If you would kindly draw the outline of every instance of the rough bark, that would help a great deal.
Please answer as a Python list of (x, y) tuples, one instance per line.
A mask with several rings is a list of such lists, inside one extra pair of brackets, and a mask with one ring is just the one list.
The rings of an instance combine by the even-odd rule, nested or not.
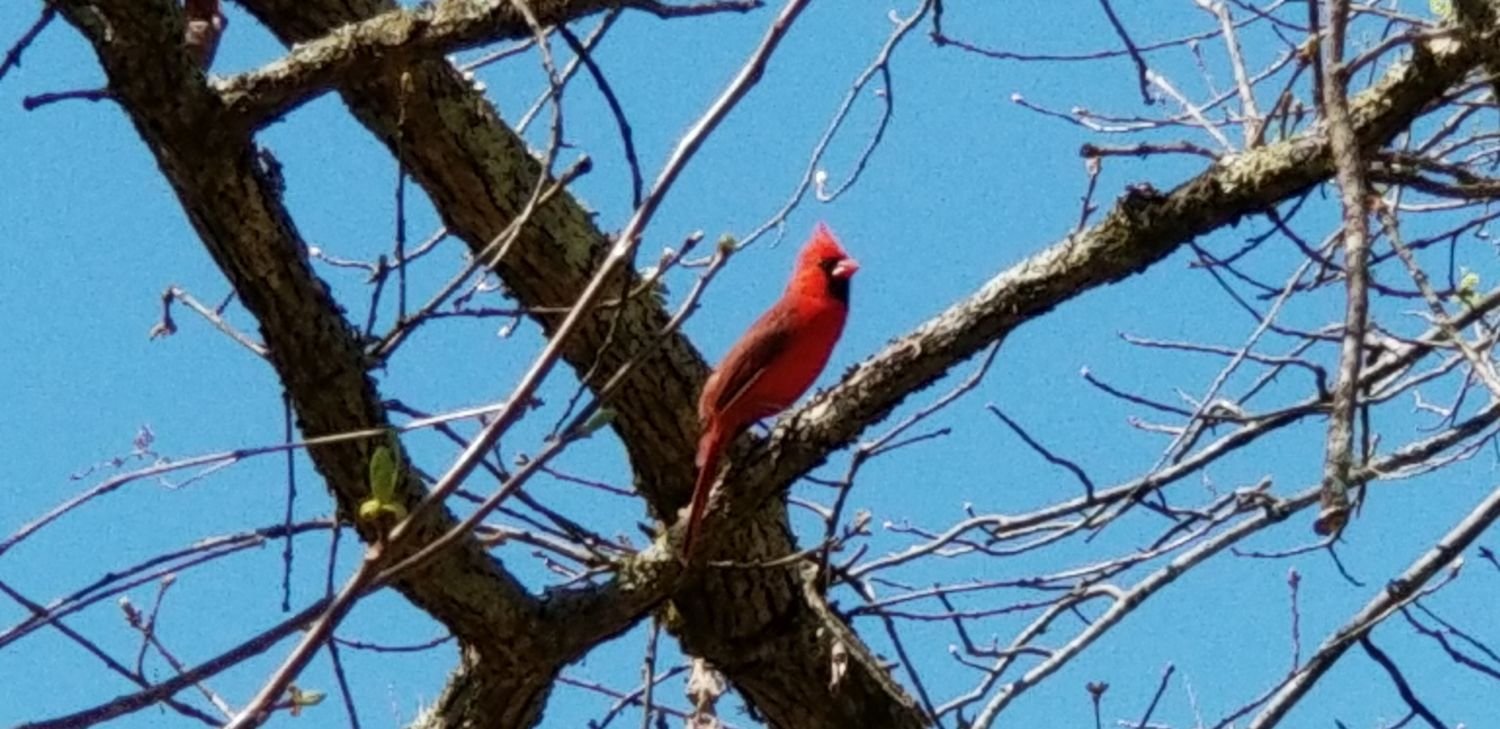
[[(165, 0), (120, 0), (113, 2), (61, 2), (59, 8), (90, 40), (108, 77), (110, 89), (150, 149), (203, 242), (245, 306), (256, 317), (271, 362), (292, 400), (303, 435), (309, 437), (389, 425), (357, 337), (324, 283), (310, 269), (306, 249), (252, 140), (243, 130), (221, 123), (226, 111), (181, 42), (183, 18), (176, 4)], [(472, 538), (394, 584), (403, 595), (444, 624), (469, 650), (485, 657), (486, 669), (475, 693), (489, 707), (508, 706), (504, 716), (488, 716), (486, 726), (529, 726), (540, 713), (551, 677), (566, 661), (552, 634), (539, 628), (541, 605)], [(364, 477), (374, 442), (328, 444), (309, 451), (344, 515), (353, 513), (368, 493)], [(436, 536), (457, 522), (446, 509), (435, 509), (418, 525), (418, 535)], [(409, 478), (402, 494), (412, 507), (423, 492), (419, 481)], [(359, 524), (360, 536), (370, 542), (376, 534), (369, 526)]]
[[(286, 58), (256, 71), (227, 79), (219, 88), (227, 105), (252, 122), (265, 122), (328, 89), (339, 78), (375, 74), (405, 66), (410, 59), (433, 58), (502, 36), (529, 30), (515, 4), (455, 0), (403, 10), (387, 4), (378, 15), (361, 16), (361, 21), (332, 26), (318, 24), (313, 27), (331, 27), (330, 32), (310, 34), (309, 41), (293, 48)], [(608, 0), (533, 0), (531, 4), (539, 22), (547, 25), (578, 19), (619, 3)]]
[[(482, 249), (520, 213), (535, 186), (542, 167), (523, 141), (504, 124), (489, 101), (441, 57), (421, 60), (378, 74), (365, 73), (343, 81), (341, 92), (352, 113), (395, 153), (399, 150), (408, 171), (428, 195), (451, 231), (477, 252)], [(691, 488), (691, 451), (698, 429), (691, 405), (708, 366), (681, 334), (667, 337), (609, 404), (618, 414), (614, 424), (631, 455), (635, 477), (654, 508), (669, 514), (685, 501)], [(539, 208), (511, 251), (494, 269), (523, 307), (551, 307), (553, 312), (532, 317), (549, 334), (585, 285), (607, 250), (607, 236), (594, 225), (590, 212), (565, 193)], [(567, 342), (564, 357), (576, 373), (585, 373), (600, 357), (599, 381), (657, 335), (669, 318), (660, 298), (650, 291), (617, 309), (601, 309)], [(376, 0), (307, 3), (300, 0), (247, 0), (244, 5), (288, 44), (307, 42), (343, 25), (390, 10), (393, 4)], [(495, 28), (495, 39), (528, 37), (531, 32), (523, 22)], [(558, 13), (565, 3), (552, 3), (535, 8), (542, 23), (557, 21), (558, 15), (539, 15), (544, 8)], [(614, 346), (604, 348), (610, 321), (619, 316)], [(403, 92), (401, 77), (403, 72), (410, 78)], [(630, 286), (639, 282), (632, 272)]]
[[(797, 569), (705, 570), (684, 577), (654, 549), (604, 587), (532, 597), (471, 539), (398, 583), (400, 592), (460, 637), (464, 658), (424, 726), (526, 726), (538, 721), (555, 671), (600, 641), (629, 627), (664, 596), (673, 598), (670, 625), (687, 650), (713, 661), (773, 725), (787, 727), (918, 726), (921, 712), (839, 620), (810, 599)], [(171, 0), (65, 0), (58, 6), (93, 42), (114, 93), (148, 144), (200, 236), (255, 318), (307, 436), (381, 426), (387, 422), (356, 335), (308, 264), (304, 247), (251, 140), (245, 109), (279, 110), (302, 95), (244, 98), (244, 87), (211, 89), (182, 45), (182, 17)], [(1076, 295), (1143, 270), (1198, 235), (1279, 202), (1329, 178), (1326, 139), (1315, 132), (1223, 161), (1166, 195), (1142, 189), (1128, 194), (1100, 224), (1021, 263), (862, 365), (837, 388), (804, 408), (767, 443), (741, 448), (725, 499), (710, 514), (706, 551), (754, 561), (782, 557), (794, 548), (779, 494), (798, 476), (966, 357)], [(404, 161), (451, 229), (477, 251), (516, 217), (541, 173), (540, 165), (481, 95), (442, 58), (414, 55), (370, 68), (341, 62), (328, 71), (354, 115)], [(691, 490), (695, 395), (707, 368), (686, 338), (669, 335), (609, 405), (617, 414), (613, 426), (627, 447), (639, 491), (668, 524)], [(579, 202), (564, 194), (541, 209), (496, 271), (526, 307), (562, 307), (572, 302), (606, 249), (606, 238)], [(1493, 63), (1494, 34), (1487, 29), (1460, 42), (1425, 49), (1354, 106), (1354, 123), (1363, 144), (1378, 145), (1389, 139), (1477, 64), (1482, 50)], [(568, 343), (563, 355), (576, 372), (608, 372), (656, 339), (668, 316), (658, 297), (650, 293), (596, 314)], [(315, 40), (343, 25), (393, 11), (396, 5), (375, 0), (244, 0), (244, 4), (287, 43)], [(314, 448), (311, 456), (346, 514), (366, 495), (364, 476), (370, 442)], [(543, 23), (560, 22), (609, 3), (558, 0), (531, 3)], [(829, 681), (834, 636), (841, 636), (853, 653), (848, 674), (834, 686)], [(482, 38), (522, 38), (530, 29), (496, 13)], [(421, 532), (433, 535), (454, 522), (449, 512), (432, 509)], [(409, 481), (405, 496), (414, 504), (422, 486)], [(549, 333), (558, 320), (538, 314), (537, 322)]]
[[(860, 645), (850, 649), (869, 660), (856, 664), (836, 691), (828, 689), (832, 651), (823, 624), (803, 599), (799, 573), (787, 570), (733, 570), (684, 585), (674, 598), (683, 619), (672, 625), (687, 647), (719, 667), (773, 723), (779, 726), (837, 727), (862, 725), (869, 717), (883, 717), (875, 726), (920, 726), (921, 718), (910, 700)], [(408, 169), (431, 198), (449, 228), (477, 252), (519, 212), (542, 170), (523, 142), (501, 121), (491, 104), (445, 61), (438, 58), (401, 67), (411, 80), (403, 97), (398, 73), (365, 74), (340, 84), (349, 109), (394, 152), (402, 152)], [(608, 404), (618, 414), (613, 424), (630, 456), (636, 485), (657, 514), (670, 524), (690, 494), (697, 427), (694, 400), (708, 369), (686, 338), (672, 334)], [(529, 307), (564, 307), (580, 293), (607, 248), (607, 240), (578, 201), (565, 195), (544, 206), (496, 270), (519, 301)], [(640, 348), (655, 343), (669, 316), (657, 296), (640, 296), (617, 310), (602, 310), (568, 342), (563, 356), (578, 374), (589, 372), (598, 357), (600, 373), (610, 373)], [(319, 3), (302, 0), (253, 0), (246, 5), (288, 44), (311, 40), (339, 26), (389, 9), (380, 2)], [(567, 611), (555, 629), (580, 655), (598, 640), (571, 616), (587, 613), (627, 621), (640, 617), (604, 604), (607, 594), (631, 594), (639, 604), (673, 586), (676, 564), (652, 564), (649, 581), (618, 580), (588, 603), (594, 607)], [(724, 539), (724, 551), (746, 560), (773, 560), (794, 550), (783, 504), (774, 500), (741, 517), (742, 525)], [(527, 36), (528, 27), (496, 28), (496, 38)], [(542, 315), (535, 319), (549, 333), (562, 317)], [(618, 316), (613, 345), (605, 347), (612, 317)], [(420, 144), (396, 142), (401, 135)]]
[[(886, 415), (906, 397), (937, 380), (954, 365), (1080, 294), (1141, 272), (1196, 237), (1272, 207), (1328, 180), (1333, 172), (1328, 139), (1322, 129), (1316, 129), (1284, 141), (1220, 159), (1203, 172), (1164, 194), (1146, 186), (1131, 188), (1097, 224), (1031, 256), (988, 281), (979, 290), (865, 360), (836, 387), (808, 403), (753, 452), (735, 461), (736, 469), (726, 476), (730, 498), (710, 512), (705, 524), (734, 521), (741, 510), (754, 511), (837, 448)], [(1485, 27), (1461, 43), (1441, 39), (1417, 45), (1413, 58), (1388, 72), (1379, 83), (1352, 101), (1351, 120), (1360, 146), (1380, 147), (1406, 128), (1446, 91), (1463, 80), (1481, 60), (1497, 55), (1495, 29)]]

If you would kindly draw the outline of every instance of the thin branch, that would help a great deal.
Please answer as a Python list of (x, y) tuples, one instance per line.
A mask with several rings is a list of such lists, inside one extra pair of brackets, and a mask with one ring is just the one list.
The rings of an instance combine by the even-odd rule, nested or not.
[(290, 443), (278, 443), (207, 454), (173, 461), (156, 463), (151, 466), (111, 477), (83, 492), (66, 500), (44, 514), (23, 525), (14, 533), (0, 541), (0, 556), (51, 523), (86, 503), (135, 481), (191, 468), (219, 469), (237, 462), (258, 456), (337, 443), (367, 439), (388, 437), (392, 431), (406, 432), (457, 420), (484, 416), (504, 410), (505, 404), (493, 404), (417, 419), (395, 428), (370, 428), (315, 437)]
[[(632, 130), (621, 104), (612, 87), (608, 82), (602, 70), (595, 62), (588, 48), (565, 26), (558, 26), (557, 30), (584, 65), (589, 72), (601, 94), (605, 98), (620, 134), (625, 158), (631, 174), (632, 192), (632, 207), (640, 207), (643, 193), (643, 183)], [(606, 17), (606, 24), (610, 23), (617, 15), (613, 13)]]
[[(103, 662), (111, 670), (141, 687), (149, 687), (149, 683), (138, 673), (131, 670), (106, 653), (97, 645), (54, 616), (47, 623)], [(218, 726), (219, 721), (212, 716), (173, 698), (170, 693), (160, 699), (174, 710), (188, 717), (196, 719), (210, 726)], [(47, 612), (42, 606), (28, 599), (4, 582), (0, 580), (0, 590), (38, 617), (46, 616)]]
[(985, 407), (1030, 447), (1044, 458), (1048, 462), (1066, 469), (1078, 479), (1085, 489), (1085, 499), (1090, 502), (1094, 501), (1096, 488), (1093, 482), (1084, 470), (1071, 460), (1057, 456), (1037, 441), (996, 406), (992, 403)]
[(270, 628), (209, 660), (170, 679), (152, 685), (138, 692), (121, 696), (108, 702), (60, 717), (20, 725), (15, 729), (75, 729), (100, 723), (137, 711), (162, 701), (170, 701), (175, 694), (269, 649), (282, 640), (300, 630), (326, 607), (329, 601), (325, 598), (314, 603)]
[(1365, 163), (1353, 127), (1347, 95), (1348, 74), (1342, 63), (1350, 0), (1327, 0), (1327, 40), (1321, 44), (1322, 113), (1327, 125), (1333, 162), (1343, 210), (1343, 246), (1345, 262), (1346, 306), (1339, 361), (1325, 444), (1322, 507), (1314, 528), (1320, 535), (1338, 534), (1347, 522), (1350, 508), (1348, 474), (1355, 460), (1352, 450), (1359, 377), (1363, 361), (1363, 345), (1368, 316), (1369, 276), (1367, 263), (1369, 244)]
[(148, 332), (148, 338), (153, 339), (166, 337), (176, 333), (177, 326), (172, 316), (172, 302), (180, 302), (202, 317), (224, 334), (262, 359), (268, 357), (268, 350), (263, 344), (254, 340), (230, 324), (222, 315), (220, 310), (208, 307), (184, 290), (174, 285), (167, 288), (161, 295), (162, 309), (161, 320)]
[[(170, 576), (160, 581), (155, 599), (149, 617), (143, 617), (127, 598), (121, 598), (121, 607), (129, 624), (143, 635), (142, 645), (137, 660), (137, 673), (141, 673), (140, 667), (143, 663), (147, 647), (153, 647), (167, 663), (173, 671), (179, 674), (183, 672), (185, 666), (161, 641), (157, 631), (160, 608), (168, 588), (176, 581)], [(215, 706), (225, 718), (231, 717), (233, 712), (227, 701), (202, 682), (196, 682), (195, 686), (211, 704)]]
[(1150, 93), (1148, 77), (1151, 73), (1140, 51), (1112, 7), (1110, 0), (1099, 0), (1100, 3), (1117, 35), (1124, 44), (1127, 52), (1136, 67), (1139, 91), (1144, 104), (1151, 105), (1156, 102)]
[(1388, 241), (1404, 264), (1427, 304), (1433, 320), (1443, 331), (1453, 345), (1457, 347), (1469, 364), (1472, 372), (1489, 390), (1492, 397), (1500, 398), (1500, 376), (1496, 372), (1491, 360), (1477, 351), (1474, 347), (1454, 325), (1441, 299), (1432, 287), (1428, 278), (1410, 250), (1403, 242), (1398, 223), (1389, 206), (1382, 201), (1377, 206), (1377, 213), (1381, 221)]
[(22, 100), (22, 108), (29, 112), (55, 103), (72, 100), (79, 100), (93, 102), (107, 101), (115, 98), (109, 89), (78, 89), (59, 92), (50, 92), (26, 96)]
[[(421, 512), (443, 501), (469, 475), (504, 431), (520, 417), (522, 404), (527, 403), (559, 359), (564, 342), (578, 326), (620, 267), (633, 257), (644, 230), (675, 181), (702, 144), (762, 76), (770, 58), (810, 0), (789, 0), (767, 31), (758, 47), (726, 88), (680, 142), (656, 179), (651, 191), (623, 230), (586, 288), (581, 293), (544, 348), (515, 387), (505, 407), (483, 429), (416, 507), (388, 534), (388, 544), (400, 543)], [(267, 708), (278, 700), (354, 602), (378, 576), (381, 566), (379, 559), (365, 561), (272, 676), (225, 729), (248, 729), (263, 723)], [(548, 454), (555, 454), (569, 439), (561, 438), (513, 476), (508, 488), (517, 488), (536, 467), (545, 465)], [(522, 0), (511, 1), (537, 31), (537, 24)], [(448, 533), (467, 533), (467, 520)], [(472, 515), (481, 519), (488, 511), (482, 508)], [(508, 492), (503, 487), (497, 497)]]
[(327, 647), (331, 664), (333, 668), (348, 719), (350, 729), (361, 729), (361, 724), (353, 695), (349, 683), (339, 649), (338, 641), (334, 640), (327, 643)]
[[(1016, 637), (1011, 648), (1019, 648), (1047, 629), (1059, 614), (1085, 600), (1108, 598), (1112, 604), (1067, 644), (1050, 651), (1045, 659), (1024, 674), (1002, 687), (974, 720), (972, 729), (989, 729), (1006, 706), (1060, 668), (1166, 586), (1211, 556), (1317, 502), (1322, 488), (1313, 487), (1282, 499), (1236, 501), (1235, 511), (1256, 512), (1182, 553), (1126, 590), (1107, 585), (1097, 584), (1078, 588), (1068, 601), (1054, 605)], [(1420, 596), (1419, 588), (1500, 516), (1500, 487), (1360, 614), (1352, 624), (1366, 628), (1406, 602)], [(1368, 462), (1350, 473), (1355, 482), (1364, 482), (1413, 463), (1420, 463), (1492, 426), (1500, 417), (1500, 403), (1493, 403), (1481, 413), (1433, 437), (1410, 444), (1382, 458)], [(1298, 675), (1303, 676), (1292, 698), (1281, 697), (1277, 720), (1307, 690), (1358, 633), (1347, 626), (1335, 636), (1344, 642), (1331, 649), (1332, 637)], [(986, 687), (1016, 655), (1010, 651), (987, 680)], [(1249, 729), (1268, 729), (1275, 724), (1275, 718), (1268, 723), (1253, 723)], [(1279, 691), (1286, 692), (1293, 683), (1290, 679)]]
[(1430, 549), (1416, 560), (1347, 622), (1329, 636), (1301, 668), (1290, 676), (1276, 691), (1267, 704), (1249, 725), (1248, 729), (1269, 729), (1279, 723), (1296, 704), (1338, 660), (1349, 647), (1366, 635), (1373, 627), (1420, 595), (1420, 588), (1456, 558), (1500, 517), (1500, 488), (1497, 488), (1453, 527)]
[(25, 51), (56, 16), (56, 7), (48, 3), (44, 7), (37, 20), (16, 42), (7, 52), (0, 64), (0, 80), (2, 80), (10, 69), (20, 67), (22, 55)]
[(1142, 718), (1137, 722), (1136, 726), (1143, 729), (1148, 726), (1151, 717), (1154, 713), (1175, 671), (1175, 665), (1168, 663), (1162, 675), (1157, 688)]
[[(0, 633), (0, 649), (62, 617), (78, 612), (101, 601), (124, 594), (130, 589), (179, 574), (191, 568), (207, 564), (248, 549), (259, 547), (283, 534), (285, 528), (279, 524), (275, 526), (201, 540), (188, 547), (160, 554), (128, 567), (113, 569), (100, 578), (69, 594), (50, 602), (43, 613), (32, 615)], [(298, 534), (316, 530), (331, 529), (335, 525), (327, 519), (294, 524), (292, 531)]]
[(809, 190), (818, 184), (824, 156), (839, 131), (849, 116), (863, 89), (879, 76), (884, 82), (881, 115), (874, 132), (854, 163), (854, 169), (833, 193), (822, 192), (818, 197), (829, 199), (835, 198), (855, 182), (881, 140), (894, 109), (893, 91), (890, 75), (890, 64), (892, 55), (901, 42), (920, 22), (934, 5), (935, 0), (925, 0), (910, 17), (903, 19), (893, 16), (896, 26), (876, 56), (853, 81), (812, 150), (802, 175), (786, 202), (774, 213), (739, 241), (738, 248), (748, 246), (770, 231), (784, 224), (787, 218), (800, 204)]
[(1383, 668), (1397, 688), (1398, 693), (1414, 714), (1422, 718), (1433, 729), (1447, 729), (1449, 725), (1439, 720), (1425, 704), (1416, 696), (1409, 683), (1392, 660), (1372, 642), (1368, 634), (1359, 638), (1360, 645), (1369, 656)]
[(653, 703), (654, 686), (657, 682), (655, 668), (658, 641), (660, 633), (660, 621), (653, 619), (650, 628), (642, 670), (643, 683), (642, 698), (642, 716), (641, 729), (650, 729)]
[[(291, 584), (294, 556), (293, 522), (295, 501), (297, 493), (295, 451), (289, 447), (285, 452), (286, 496), (283, 525), (286, 530), (282, 554), (283, 568), (282, 591), (282, 612), (291, 612)], [(283, 392), (283, 442), (290, 445), (294, 438), (294, 414), (290, 396)]]

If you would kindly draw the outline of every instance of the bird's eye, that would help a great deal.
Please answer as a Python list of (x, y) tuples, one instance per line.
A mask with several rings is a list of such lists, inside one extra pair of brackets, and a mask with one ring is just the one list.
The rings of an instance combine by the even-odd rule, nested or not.
[(840, 262), (840, 258), (828, 258), (820, 259), (819, 268), (830, 275)]

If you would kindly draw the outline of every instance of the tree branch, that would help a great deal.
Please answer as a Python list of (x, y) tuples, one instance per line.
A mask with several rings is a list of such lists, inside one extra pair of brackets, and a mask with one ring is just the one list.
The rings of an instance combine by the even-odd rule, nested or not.
[(1279, 723), (1295, 705), (1338, 660), (1348, 648), (1366, 636), (1373, 627), (1419, 595), (1421, 586), (1460, 555), (1473, 541), (1500, 517), (1500, 488), (1497, 488), (1452, 528), (1430, 549), (1416, 560), (1399, 576), (1394, 579), (1345, 624), (1329, 636), (1302, 667), (1289, 676), (1249, 725), (1248, 729), (1269, 729)]
[(1364, 152), (1352, 126), (1347, 95), (1348, 70), (1343, 63), (1344, 39), (1349, 17), (1349, 0), (1327, 0), (1327, 40), (1320, 44), (1322, 95), (1320, 102), (1342, 206), (1342, 233), (1345, 267), (1346, 306), (1339, 361), (1325, 441), (1322, 506), (1314, 529), (1323, 536), (1339, 533), (1347, 522), (1350, 507), (1348, 476), (1353, 464), (1353, 432), (1369, 302), (1369, 273), (1368, 268), (1369, 232)]
[[(109, 79), (111, 91), (150, 148), (200, 237), (248, 310), (257, 318), (270, 360), (291, 399), (305, 437), (390, 426), (380, 397), (366, 371), (367, 363), (358, 337), (327, 288), (311, 271), (306, 250), (245, 128), (227, 124), (219, 96), (205, 85), (196, 60), (182, 42), (183, 15), (173, 0), (69, 1), (57, 3), (60, 12), (92, 42)], [(538, 627), (539, 603), (470, 537), (393, 585), (402, 594), (448, 627), (464, 644), (466, 654), (485, 656), (483, 701), (505, 709), (490, 717), (496, 726), (526, 726), (538, 717), (552, 676), (566, 660), (555, 636)], [(308, 451), (345, 515), (354, 514), (368, 492), (366, 477), (369, 454), (384, 437), (317, 446)], [(457, 524), (447, 509), (429, 509), (412, 527), (417, 545)], [(399, 495), (411, 509), (424, 492), (419, 479), (409, 474)], [(378, 527), (358, 522), (362, 539), (376, 541)]]
[[(1328, 137), (1316, 130), (1279, 143), (1226, 157), (1165, 195), (1145, 185), (1131, 188), (1099, 224), (1061, 241), (1002, 272), (972, 294), (858, 365), (840, 384), (783, 418), (768, 440), (747, 457), (734, 459), (725, 480), (726, 503), (706, 514), (705, 548), (712, 550), (713, 535), (782, 490), (868, 426), (882, 419), (909, 394), (920, 390), (987, 345), (1002, 340), (1016, 328), (1087, 291), (1140, 272), (1199, 235), (1261, 211), (1328, 179), (1334, 173)], [(1494, 29), (1462, 42), (1425, 42), (1414, 46), (1412, 59), (1397, 66), (1350, 105), (1351, 122), (1359, 145), (1378, 148), (1413, 121), (1435, 99), (1464, 78), (1494, 42)]]
[[(319, 95), (357, 76), (376, 75), (418, 60), (441, 58), (444, 54), (499, 40), (526, 38), (532, 33), (512, 1), (445, 0), (408, 9), (391, 9), (374, 16), (333, 28), (320, 38), (295, 46), (285, 57), (263, 67), (222, 80), (215, 85), (225, 103), (243, 123), (253, 128), (264, 126)], [(598, 12), (621, 6), (639, 8), (662, 17), (679, 17), (729, 11), (744, 12), (759, 6), (759, 2), (721, 2), (690, 6), (677, 6), (637, 0), (540, 0), (530, 4), (540, 25), (551, 26), (576, 21)]]
[[(791, 552), (785, 509), (771, 495), (950, 367), (1072, 296), (1138, 272), (1176, 249), (1182, 242), (1325, 180), (1333, 172), (1324, 138), (1308, 135), (1222, 162), (1165, 196), (1147, 188), (1132, 190), (1102, 223), (1033, 257), (860, 367), (842, 386), (790, 417), (758, 460), (731, 476), (751, 485), (709, 517), (723, 522), (718, 540), (749, 560)], [(262, 291), (252, 305), (279, 372), (302, 386), (298, 413), (320, 433), (381, 425), (385, 418), (330, 296), (306, 267), (299, 240), (274, 195), (266, 192), (243, 133), (209, 126), (221, 96), (178, 77), (178, 58), (121, 60), (144, 69), (156, 63), (172, 81), (153, 97), (139, 87), (122, 100), (157, 155), (204, 240), (237, 287), (255, 285), (266, 270), (291, 277), (292, 293)], [(689, 648), (715, 661), (774, 724), (796, 726), (913, 725), (920, 720), (882, 669), (855, 662), (836, 690), (828, 686), (829, 646), (824, 616), (802, 596), (802, 583), (790, 568), (703, 574), (673, 596), (682, 622), (671, 626)], [(442, 59), (410, 59), (408, 64), (333, 75), (354, 114), (397, 153), (457, 235), (478, 251), (516, 215), (543, 170), (477, 91)], [(474, 721), (477, 712), (506, 706), (504, 716), (486, 718), (507, 727), (535, 720), (551, 674), (544, 669), (533, 679), (511, 673), (583, 651), (638, 619), (641, 607), (670, 590), (671, 577), (625, 575), (603, 588), (560, 593), (537, 614), (526, 613), (527, 595), (506, 601), (508, 578), (467, 544), (446, 568), (429, 565), (402, 590), (460, 635), (502, 613), (487, 630), (535, 629), (512, 646), (499, 635), (464, 646), (462, 665), (434, 715), (448, 725)], [(609, 404), (635, 470), (637, 486), (663, 521), (669, 523), (691, 486), (693, 441), (697, 428), (691, 402), (707, 369), (689, 343), (677, 334), (656, 342), (668, 318), (655, 291), (582, 319), (575, 334), (562, 342), (562, 356), (576, 371), (609, 373), (647, 345), (660, 347)], [(562, 196), (542, 208), (496, 271), (549, 335), (561, 325), (562, 316), (542, 310), (575, 301), (605, 256), (609, 244), (577, 201)], [(1441, 48), (1425, 47), (1352, 108), (1353, 127), (1365, 143), (1382, 144), (1469, 69), (1477, 57), (1475, 38)], [(245, 4), (287, 42), (305, 41), (395, 7), (375, 0), (246, 0)], [(366, 444), (313, 455), (344, 506), (361, 495)], [(231, 183), (221, 200), (204, 200), (201, 173)], [(451, 579), (503, 598), (493, 605), (443, 582)], [(593, 3), (535, 2), (539, 16), (556, 7), (594, 7)], [(210, 172), (194, 173), (157, 146), (195, 164), (208, 160)], [(180, 103), (181, 120), (151, 106)], [(330, 361), (288, 362), (298, 352)], [(144, 12), (170, 13), (156, 0)], [(249, 208), (246, 222), (225, 215)], [(520, 605), (521, 621), (502, 614)], [(117, 1), (99, 4), (125, 16)], [(626, 610), (617, 600), (624, 590), (631, 594)], [(421, 144), (396, 145), (402, 135)]]
[[(890, 677), (856, 662), (835, 692), (828, 685), (830, 644), (822, 621), (802, 597), (801, 583), (792, 569), (735, 573), (733, 581), (717, 579), (679, 595), (676, 603), (687, 619), (670, 627), (705, 656), (722, 669), (773, 722), (789, 725), (847, 726), (868, 716), (879, 725), (917, 726), (921, 718), (902, 696), (890, 694)], [(477, 252), (512, 220), (542, 170), (523, 142), (501, 122), (490, 103), (445, 61), (418, 61), (400, 70), (410, 78), (403, 91), (399, 73), (364, 76), (346, 81), (341, 89), (352, 112), (396, 153), (436, 206), (449, 228)], [(586, 383), (593, 388), (645, 346), (656, 347), (617, 389), (606, 405), (617, 414), (612, 424), (630, 455), (636, 486), (656, 513), (669, 523), (691, 494), (696, 423), (695, 398), (708, 367), (681, 334), (659, 337), (669, 319), (658, 292), (652, 290), (590, 317), (564, 342), (563, 357), (580, 376), (602, 373)], [(570, 197), (562, 196), (542, 208), (495, 270), (549, 336), (561, 322), (556, 306), (576, 299), (610, 244), (586, 210)], [(675, 567), (628, 566), (614, 581), (597, 589), (560, 592), (549, 596), (546, 630), (578, 655), (638, 620), (641, 613), (627, 608), (661, 599), (672, 586)], [(381, 12), (391, 5), (373, 1), (247, 0), (244, 5), (287, 43), (307, 42), (341, 25)], [(755, 514), (734, 539), (745, 559), (771, 560), (794, 551), (784, 506), (774, 502)], [(456, 723), (477, 705), (454, 700), (443, 720)], [(613, 286), (636, 291), (639, 278), (625, 270)], [(462, 697), (471, 681), (460, 673), (449, 693)], [(396, 145), (401, 132), (422, 144)]]

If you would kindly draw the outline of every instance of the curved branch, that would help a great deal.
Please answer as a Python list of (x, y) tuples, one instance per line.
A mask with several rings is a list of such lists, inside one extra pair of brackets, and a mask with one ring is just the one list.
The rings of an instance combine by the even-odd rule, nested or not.
[[(772, 436), (747, 457), (738, 459), (726, 479), (727, 504), (710, 511), (703, 531), (711, 544), (712, 534), (781, 491), (868, 426), (886, 417), (906, 396), (931, 384), (954, 366), (1028, 322), (1086, 292), (1145, 270), (1197, 236), (1267, 209), (1329, 178), (1333, 171), (1328, 140), (1319, 130), (1220, 160), (1165, 195), (1148, 186), (1131, 187), (1098, 224), (1042, 250), (993, 278), (977, 291), (856, 366), (841, 383), (782, 419)], [(1413, 57), (1351, 103), (1351, 117), (1359, 144), (1378, 148), (1411, 123), (1435, 99), (1466, 76), (1495, 41), (1493, 29), (1460, 43), (1427, 42), (1414, 46)]]
[[(409, 9), (397, 8), (335, 28), (317, 40), (295, 46), (287, 56), (258, 69), (221, 80), (214, 85), (240, 123), (252, 128), (262, 127), (355, 76), (367, 76), (414, 59), (431, 58), (496, 40), (530, 37), (531, 30), (513, 2), (476, 2), (472, 0), (446, 0)], [(679, 17), (729, 11), (744, 12), (759, 6), (759, 2), (723, 2), (692, 6), (675, 6), (652, 2), (608, 0), (554, 0), (533, 3), (538, 22), (548, 26), (570, 22), (619, 6), (637, 7), (662, 17)]]
[(1336, 662), (1348, 648), (1366, 636), (1374, 626), (1420, 595), (1421, 587), (1455, 559), (1500, 517), (1500, 488), (1497, 488), (1451, 529), (1430, 549), (1416, 560), (1399, 576), (1395, 578), (1346, 623), (1328, 637), (1303, 666), (1289, 677), (1271, 697), (1267, 704), (1249, 725), (1249, 729), (1269, 729), (1279, 724), (1291, 709)]
[[(174, 0), (58, 1), (58, 10), (90, 40), (109, 78), (111, 94), (123, 107), (153, 154), (204, 244), (249, 311), (257, 318), (270, 361), (295, 407), (305, 438), (391, 426), (367, 366), (360, 338), (325, 285), (311, 270), (306, 247), (282, 202), (277, 182), (262, 164), (248, 131), (227, 123), (220, 97), (206, 86), (196, 61), (182, 44), (182, 11)], [(408, 599), (443, 623), (469, 650), (487, 657), (489, 698), (505, 706), (517, 725), (526, 725), (539, 715), (550, 677), (566, 662), (552, 635), (538, 627), (540, 603), (471, 536), (394, 585)], [(369, 454), (384, 438), (323, 444), (308, 451), (344, 514), (353, 514), (368, 493), (366, 477)], [(441, 534), (457, 523), (447, 509), (429, 509), (411, 528), (419, 535)], [(415, 475), (408, 475), (399, 494), (408, 508), (416, 506), (424, 489)], [(359, 522), (362, 539), (375, 542), (379, 528)]]

